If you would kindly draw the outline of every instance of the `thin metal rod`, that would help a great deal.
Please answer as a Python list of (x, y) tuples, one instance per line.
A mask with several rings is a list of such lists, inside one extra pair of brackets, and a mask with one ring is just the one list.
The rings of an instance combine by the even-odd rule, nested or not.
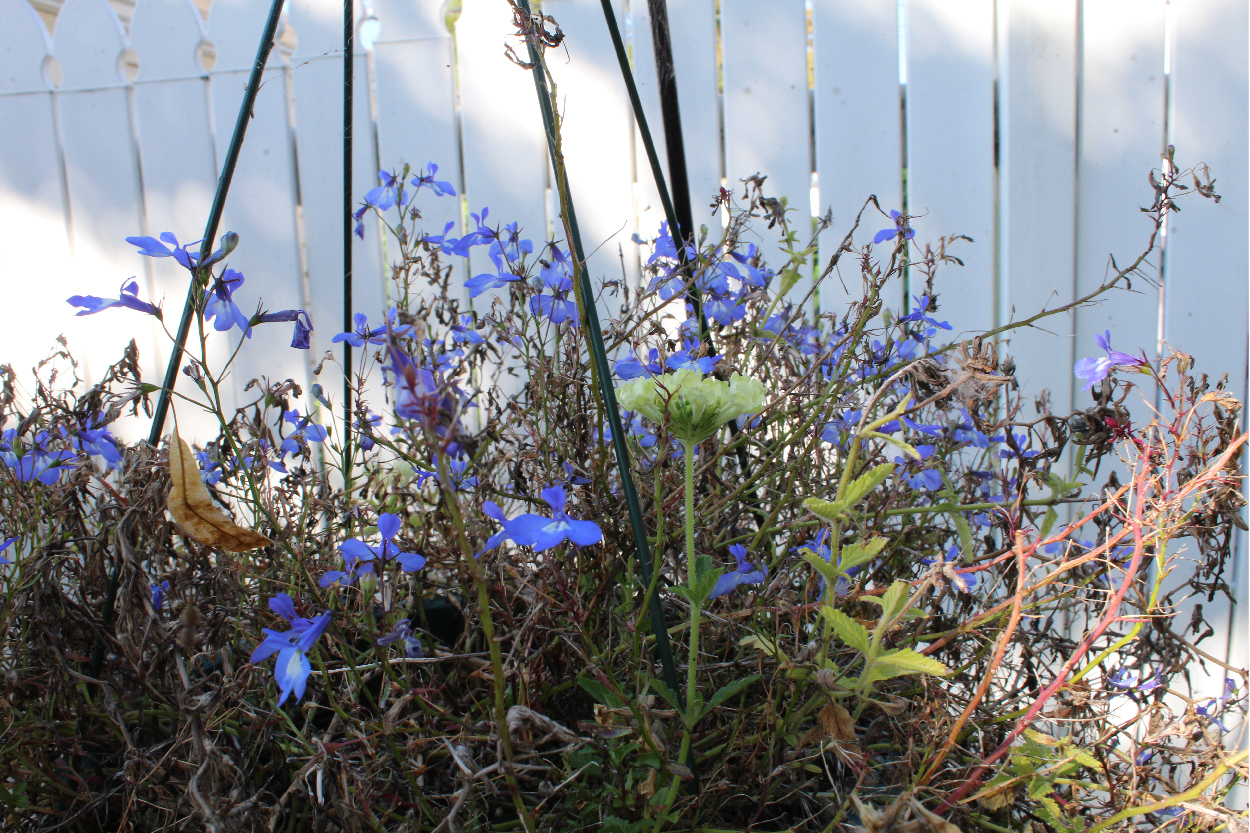
[[(624, 495), (628, 508), (644, 588), (650, 588), (654, 568), (640, 502), (632, 475), (631, 460), (611, 378), (611, 368), (608, 362), (592, 288), (585, 266), (586, 260), (571, 195), (567, 190), (562, 201), (567, 208), (567, 219), (572, 239), (568, 241), (578, 262), (586, 333), (592, 360), (596, 366), (603, 400), (607, 414)], [(666, 685), (680, 700), (681, 692), (659, 595), (652, 593), (650, 615), (656, 640), (656, 650), (662, 666)], [(558, 157), (553, 114), (541, 57), (531, 42), (528, 57), (534, 65), (533, 75), (553, 166), (558, 169), (560, 162)], [(527, 0), (518, 0), (526, 13), (532, 15)]]
[[(354, 48), (354, 0), (344, 0), (343, 22), (344, 56), (343, 105), (343, 331), (351, 333), (353, 326), (353, 275), (352, 271), (353, 229), (352, 209), (353, 205), (352, 182), (353, 140)], [(351, 447), (352, 427), (352, 381), (353, 351), (350, 341), (344, 340), (343, 467), (345, 486), (350, 491), (353, 454)]]
[[(267, 61), (272, 50), (284, 0), (273, 0), (240, 108), (225, 159), (203, 238), (197, 263), (203, 263), (212, 252), (212, 242), (217, 233), (226, 199)], [(199, 266), (193, 275), (176, 335), (174, 349), (167, 366), (161, 391), (159, 395), (148, 440), (149, 445), (157, 447), (163, 434), (163, 424), (167, 415), (172, 392), (176, 384), (179, 368), (193, 317), (197, 294), (204, 277)]]

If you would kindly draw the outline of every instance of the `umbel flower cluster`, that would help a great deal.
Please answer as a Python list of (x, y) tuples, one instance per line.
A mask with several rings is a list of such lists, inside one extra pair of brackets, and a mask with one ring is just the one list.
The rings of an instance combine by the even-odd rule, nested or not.
[[(331, 343), (352, 345), (352, 365), (329, 353), (307, 393), (291, 379), (238, 380), (251, 400), (225, 409), (221, 387), (256, 326), (293, 323), (292, 348), (308, 348), (313, 325), (303, 309), (243, 311), (244, 277), (226, 262), (247, 230), (202, 259), (172, 234), (130, 239), (142, 256), (174, 258), (191, 275), (195, 334), (173, 399), (175, 415), (209, 414), (216, 432), (156, 448), (127, 441), (158, 388), (142, 378), (133, 345), (90, 391), (73, 391), (73, 358), (62, 351), (43, 365), (31, 395), (0, 366), (0, 627), (0, 699), (8, 725), (0, 804), (5, 829), (178, 829), (202, 824), (212, 829), (787, 830), (1103, 830), (1125, 822), (1182, 827), (1228, 817), (1219, 799), (1246, 759), (1228, 751), (1246, 708), (1244, 675), (1207, 660), (1205, 614), (1192, 603), (1224, 594), (1240, 511), (1241, 404), (1179, 353), (1156, 358), (1114, 351), (1106, 332), (1072, 371), (1086, 386), (1075, 412), (1059, 413), (1016, 379), (997, 332), (953, 343), (939, 300), (952, 257), (917, 240), (905, 213), (867, 204), (843, 243), (830, 253), (754, 180), (716, 200), (728, 221), (685, 242), (660, 227), (636, 285), (585, 273), (575, 245), (473, 211), (463, 228), (421, 229), (421, 207), (458, 196), (434, 166), (383, 172), (355, 217), (374, 212), (395, 245), (386, 310), (360, 310)], [(166, 316), (128, 280), (116, 298), (70, 297), (79, 315)], [(815, 292), (835, 278), (860, 295), (846, 306), (818, 306)], [(765, 216), (782, 231), (777, 252), (746, 243)], [(1158, 232), (1180, 172), (1168, 170), (1150, 215)], [(592, 368), (591, 340), (600, 335), (611, 366)], [(589, 303), (602, 312), (602, 334), (585, 331)], [(800, 276), (817, 290), (796, 299)]]

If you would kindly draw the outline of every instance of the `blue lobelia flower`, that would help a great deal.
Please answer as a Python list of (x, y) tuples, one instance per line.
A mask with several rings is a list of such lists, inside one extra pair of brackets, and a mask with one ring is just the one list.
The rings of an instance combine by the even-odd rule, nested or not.
[(747, 550), (744, 546), (736, 544), (729, 547), (730, 551), (734, 556), (737, 562), (737, 569), (722, 574), (717, 581), (709, 597), (714, 598), (728, 593), (743, 584), (756, 584), (761, 583), (766, 579), (768, 574), (767, 567), (761, 563), (758, 567), (746, 561)]
[(99, 415), (88, 416), (74, 438), (75, 446), (90, 454), (103, 457), (109, 468), (122, 463), (122, 456), (117, 439), (111, 435), (106, 425), (100, 423)]
[(275, 679), (280, 688), (279, 707), (292, 692), (297, 702), (302, 698), (312, 667), (305, 653), (310, 652), (332, 619), (332, 611), (327, 611), (312, 619), (296, 617), (293, 600), (285, 593), (280, 593), (269, 600), (271, 610), (287, 619), (292, 627), (290, 631), (281, 633), (265, 628), (266, 638), (254, 649), (249, 661), (254, 664), (274, 654), (278, 654), (274, 671)]
[(310, 349), (310, 336), (313, 329), (310, 318), (304, 310), (293, 310), (266, 312), (256, 316), (255, 323), (294, 322), (295, 326), (290, 347), (298, 349)]
[(244, 314), (233, 300), (233, 294), (245, 281), (245, 277), (238, 271), (227, 268), (220, 277), (216, 278), (211, 289), (205, 291), (204, 319), (213, 321), (214, 329), (219, 332), (228, 331), (236, 326), (249, 338), (251, 337), (250, 318)]
[[(386, 343), (388, 327), (384, 325), (371, 329), (368, 324), (367, 316), (362, 313), (357, 313), (352, 317), (356, 328), (352, 331), (339, 333), (332, 338), (332, 343), (337, 343), (345, 341), (355, 348), (362, 349), (367, 344), (381, 345)], [(392, 309), (388, 315), (388, 323), (393, 322), (396, 311)]]
[(399, 516), (389, 513), (381, 513), (377, 525), (383, 541), (378, 545), (370, 545), (357, 538), (348, 539), (339, 548), (347, 567), (347, 571), (329, 571), (319, 580), (322, 588), (336, 582), (351, 584), (357, 574), (374, 573), (373, 561), (378, 560), (380, 570), (384, 570), (393, 558), (405, 572), (414, 572), (422, 568), (426, 562), (425, 557), (417, 553), (401, 552), (393, 542), (403, 523)]
[(475, 298), (488, 290), (502, 288), (508, 283), (522, 281), (524, 276), (511, 271), (509, 267), (505, 267), (494, 273), (483, 273), (466, 280), (465, 285), (469, 292), (471, 298)]
[[(15, 543), (18, 537), (10, 537), (2, 542), (0, 545), (0, 553), (2, 553)], [(12, 563), (10, 560), (0, 555), (0, 564), (7, 565)]]
[[(162, 232), (159, 240), (148, 236), (127, 237), (125, 241), (139, 248), (139, 254), (151, 257), (172, 257), (181, 265), (189, 270), (193, 270), (198, 266), (199, 253), (189, 251), (192, 247), (200, 245), (203, 241), (199, 240), (189, 243), (184, 246), (179, 244), (175, 235), (171, 232)], [(238, 234), (231, 231), (223, 234), (220, 241), (221, 247), (216, 251), (211, 253), (204, 265), (209, 266), (220, 261), (237, 247), (239, 240)]]
[(1109, 341), (1110, 335), (1109, 330), (1096, 338), (1096, 342), (1106, 353), (1105, 357), (1087, 357), (1076, 362), (1074, 366), (1074, 375), (1085, 382), (1083, 390), (1088, 390), (1096, 383), (1106, 379), (1111, 370), (1118, 368), (1130, 368), (1142, 373), (1148, 365), (1145, 359), (1111, 349)]
[(367, 208), (374, 207), (383, 211), (388, 210), (398, 204), (402, 207), (411, 199), (412, 193), (402, 193), (402, 181), (395, 173), (384, 171), (379, 171), (378, 175), (382, 185), (369, 190), (364, 197), (364, 204), (353, 217), (359, 222)]
[(455, 224), (454, 221), (446, 224), (442, 235), (426, 235), (424, 239), (426, 243), (438, 246), (443, 253), (468, 257), (472, 247), (480, 242), (480, 235), (475, 232), (471, 232), (460, 238), (451, 237), (450, 233)]
[(572, 519), (565, 511), (567, 497), (563, 488), (556, 484), (542, 491), (541, 496), (552, 508), (554, 517), (548, 518), (534, 514), (523, 514), (508, 522), (506, 527), (507, 537), (519, 545), (532, 547), (535, 552), (541, 552), (554, 547), (567, 540), (579, 546), (589, 546), (602, 541), (602, 531), (595, 522)]
[(67, 302), (73, 306), (83, 308), (75, 315), (80, 316), (95, 314), (105, 309), (117, 306), (124, 307), (156, 316), (162, 318), (161, 309), (150, 303), (137, 299), (138, 283), (132, 279), (128, 283), (123, 285), (117, 299), (109, 299), (92, 296), (75, 295), (68, 298)]
[(704, 375), (714, 372), (718, 359), (715, 357), (709, 357), (693, 358), (689, 349), (679, 351), (668, 357), (665, 362), (666, 367), (673, 370), (688, 369), (695, 370)]
[(1237, 690), (1234, 680), (1226, 677), (1224, 693), (1222, 697), (1209, 699), (1201, 705), (1195, 707), (1196, 714), (1205, 718), (1220, 728), (1221, 732), (1227, 733), (1228, 729), (1218, 718), (1219, 714), (1224, 710), (1226, 701), (1233, 697)]
[(170, 582), (167, 580), (157, 584), (151, 584), (150, 587), (152, 595), (152, 605), (155, 610), (160, 611), (163, 607), (163, 603), (165, 594), (171, 587)]
[(475, 559), (494, 549), (504, 541), (509, 539), (508, 528), (509, 521), (497, 503), (488, 500), (483, 503), (483, 513), (500, 523), (504, 528), (493, 534), (486, 542), (482, 550), (475, 555)]
[(648, 360), (645, 365), (632, 353), (625, 358), (615, 362), (613, 366), (613, 372), (619, 378), (626, 381), (645, 376), (652, 376), (662, 374), (664, 369), (659, 360), (659, 352), (657, 348), (651, 347), (648, 354)]
[[(898, 220), (902, 216), (899, 211), (891, 210), (890, 215), (896, 222), (895, 227), (881, 230), (873, 237), (873, 243), (878, 244), (895, 238), (903, 229), (903, 221)], [(914, 229), (907, 228), (904, 233), (906, 239), (912, 239), (915, 233)]]
[(581, 327), (576, 302), (567, 298), (572, 289), (572, 277), (571, 262), (567, 253), (561, 251), (555, 243), (550, 245), (553, 261), (544, 265), (539, 274), (539, 281), (547, 289), (551, 290), (551, 294), (539, 294), (531, 298), (530, 303), (531, 312), (536, 316), (548, 318), (553, 324), (559, 324), (569, 321), (573, 327)]
[(295, 426), (293, 432), (284, 439), (281, 445), (283, 455), (296, 453), (301, 449), (301, 445), (310, 442), (322, 443), (327, 437), (328, 433), (325, 427), (311, 421), (311, 415), (301, 416), (298, 410), (293, 410), (285, 413), (284, 420)]
[(411, 181), (416, 191), (424, 186), (429, 187), (436, 196), (450, 195), (455, 196), (456, 192), (453, 186), (448, 182), (435, 180), (434, 177), (438, 170), (438, 165), (429, 161), (424, 173), (416, 175)]
[(410, 659), (421, 658), (424, 654), (423, 647), (418, 639), (413, 635), (408, 619), (400, 619), (394, 625), (391, 631), (376, 640), (379, 646), (387, 646), (402, 639), (406, 657)]

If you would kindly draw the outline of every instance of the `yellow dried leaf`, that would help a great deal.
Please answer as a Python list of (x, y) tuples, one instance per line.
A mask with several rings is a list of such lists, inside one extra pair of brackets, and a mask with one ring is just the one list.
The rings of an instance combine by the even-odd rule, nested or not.
[(191, 449), (175, 431), (170, 448), (169, 470), (172, 486), (167, 501), (167, 509), (177, 524), (191, 537), (200, 543), (231, 552), (243, 552), (273, 543), (270, 539), (260, 533), (238, 526), (223, 512), (215, 506), (202, 478)]

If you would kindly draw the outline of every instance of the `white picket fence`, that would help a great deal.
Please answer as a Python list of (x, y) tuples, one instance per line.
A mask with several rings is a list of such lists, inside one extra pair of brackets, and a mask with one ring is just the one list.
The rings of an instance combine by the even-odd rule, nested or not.
[[(1070, 369), (1077, 358), (1098, 353), (1093, 337), (1109, 328), (1116, 348), (1156, 355), (1165, 341), (1192, 354), (1213, 379), (1226, 372), (1239, 398), (1247, 394), (1247, 6), (1239, 0), (668, 0), (695, 217), (715, 228), (708, 204), (719, 186), (762, 172), (773, 195), (788, 195), (799, 227), (829, 207), (835, 220), (824, 239), (839, 242), (867, 194), (914, 214), (918, 240), (965, 233), (977, 241), (957, 248), (965, 266), (945, 269), (940, 286), (944, 314), (960, 332), (973, 333), (1084, 294), (1142, 249), (1150, 226), (1138, 209), (1153, 198), (1146, 177), (1170, 142), (1182, 164), (1210, 164), (1222, 202), (1188, 200), (1167, 227), (1166, 254), (1146, 267), (1162, 289), (1137, 280), (1133, 291), (1009, 339), (1021, 382), (1032, 392), (1048, 387), (1057, 414), (1080, 402)], [(66, 0), (0, 1), (0, 358), (25, 371), (62, 331), (91, 380), (135, 337), (148, 379), (160, 375), (168, 343), (143, 317), (122, 310), (75, 320), (63, 299), (73, 294), (109, 295), (129, 275), (138, 275), (144, 297), (163, 298), (171, 329), (185, 293), (185, 275), (169, 260), (139, 259), (122, 238), (171, 230), (186, 240), (200, 236), (268, 6), (259, 0)], [(377, 168), (435, 161), (476, 211), (521, 224), (535, 240), (549, 236), (553, 215), (544, 140), (531, 77), (503, 58), (511, 16), (505, 0), (467, 0), (450, 30), (447, 4), (433, 0), (374, 0), (357, 11), (377, 40), (357, 53), (356, 193), (375, 185)], [(239, 299), (273, 308), (306, 307), (317, 325), (312, 352), (290, 351), (288, 325), (259, 327), (234, 379), (260, 373), (306, 381), (341, 323), (341, 0), (289, 0), (282, 43), (292, 48), (270, 59), (221, 225), (243, 236), (230, 264), (248, 275)], [(544, 0), (568, 39), (550, 55), (567, 121), (564, 146), (592, 271), (601, 276), (636, 275), (640, 254), (630, 235), (654, 233), (661, 215), (597, 0)], [(645, 0), (614, 0), (654, 130), (661, 129)], [(375, 316), (385, 306), (382, 243), (374, 223), (354, 250), (356, 310)], [(421, 204), (430, 229), (462, 221), (459, 203), (446, 199)], [(1246, 663), (1245, 623), (1211, 651)], [(833, 282), (820, 295), (826, 311), (843, 303)], [(1246, 586), (1244, 545), (1235, 580)], [(871, 219), (864, 239), (887, 223)]]

